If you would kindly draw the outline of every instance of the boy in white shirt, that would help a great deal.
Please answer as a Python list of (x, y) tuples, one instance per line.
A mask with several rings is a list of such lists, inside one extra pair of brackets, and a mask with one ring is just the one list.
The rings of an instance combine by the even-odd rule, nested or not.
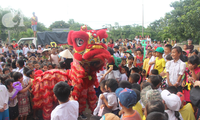
[(115, 91), (118, 87), (118, 83), (117, 80), (113, 79), (108, 79), (106, 83), (106, 88), (109, 93), (107, 95), (107, 101), (104, 95), (102, 95), (101, 94), (100, 99), (102, 99), (105, 104), (105, 106), (109, 108), (111, 111), (112, 109), (112, 113), (114, 113), (114, 114), (119, 116), (119, 109), (118, 105), (119, 106), (116, 94), (115, 95)]
[(76, 120), (78, 119), (79, 111), (79, 105), (77, 101), (73, 100), (73, 97), (70, 97), (71, 89), (69, 85), (65, 82), (61, 81), (62, 82), (57, 83), (54, 87), (53, 91), (58, 100), (59, 105), (51, 112), (51, 120)]
[(1, 85), (0, 86), (0, 120), (9, 120), (9, 113), (8, 104), (9, 96), (8, 91), (6, 87), (7, 86)]

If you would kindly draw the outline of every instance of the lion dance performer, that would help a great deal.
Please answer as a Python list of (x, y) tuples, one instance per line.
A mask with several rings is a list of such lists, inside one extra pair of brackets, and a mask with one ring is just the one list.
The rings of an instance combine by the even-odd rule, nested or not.
[(106, 39), (108, 36), (105, 30), (97, 30), (99, 31), (91, 30), (87, 30), (87, 26), (82, 26), (80, 31), (70, 31), (68, 35), (68, 44), (73, 46), (75, 52), (73, 61), (71, 64), (71, 69), (66, 72), (61, 71), (57, 70), (50, 70), (43, 73), (39, 75), (34, 79), (32, 89), (33, 87), (33, 91), (34, 99), (33, 97), (34, 104), (34, 108), (43, 109), (43, 118), (49, 120), (51, 112), (55, 106), (54, 106), (57, 101), (53, 94), (53, 88), (56, 83), (60, 81), (68, 81), (68, 84), (74, 86), (74, 90), (72, 91), (72, 95), (79, 103), (79, 113), (82, 114), (86, 107), (87, 102), (92, 112), (96, 106), (96, 102), (97, 98), (95, 94), (94, 86), (98, 87), (99, 85), (96, 74), (100, 70), (102, 70), (105, 63), (111, 56), (107, 50), (107, 46), (105, 45)]

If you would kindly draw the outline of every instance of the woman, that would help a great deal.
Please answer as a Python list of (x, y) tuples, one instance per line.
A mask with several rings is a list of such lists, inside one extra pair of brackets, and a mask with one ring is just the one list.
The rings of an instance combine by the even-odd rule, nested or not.
[(42, 59), (42, 61), (48, 61), (49, 57), (50, 57), (49, 54), (49, 50), (48, 49), (44, 49), (42, 53), (43, 54)]
[(149, 34), (146, 40), (147, 40), (148, 43), (148, 40), (150, 45), (151, 43), (151, 39)]
[(41, 45), (38, 45), (38, 48), (37, 53), (42, 53), (44, 51), (41, 49)]
[(32, 53), (34, 53), (38, 50), (36, 49), (34, 44), (31, 44), (31, 47), (30, 52)]
[(108, 43), (108, 47), (113, 48), (114, 46), (113, 39), (110, 39), (110, 42)]
[(9, 45), (7, 53), (8, 56), (11, 57), (11, 55), (15, 55), (15, 52), (13, 50), (13, 45)]

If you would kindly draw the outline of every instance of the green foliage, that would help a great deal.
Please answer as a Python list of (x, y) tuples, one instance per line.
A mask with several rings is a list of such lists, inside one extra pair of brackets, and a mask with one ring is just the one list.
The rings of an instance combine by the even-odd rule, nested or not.
[(50, 29), (52, 30), (52, 28), (69, 28), (70, 26), (71, 25), (67, 23), (64, 21), (56, 21), (50, 25)]
[(198, 43), (198, 42), (200, 38), (200, 1), (198, 0), (180, 0), (182, 1), (177, 1), (172, 3), (170, 6), (174, 8), (170, 13), (166, 13), (165, 17), (151, 23), (149, 27), (154, 30), (158, 34), (154, 36), (156, 37), (156, 38), (164, 40), (164, 39), (169, 38), (177, 40), (180, 42), (188, 39), (191, 38), (194, 40), (194, 43)]
[[(117, 24), (116, 22), (114, 26), (113, 26), (110, 24), (103, 25), (103, 27), (109, 28), (108, 29), (108, 37), (109, 35), (108, 39), (112, 39), (116, 40), (120, 38), (126, 39), (124, 38), (133, 39), (136, 37), (134, 36), (138, 36), (142, 35), (142, 26), (136, 25), (137, 24), (123, 26), (119, 26), (118, 22)], [(147, 35), (151, 35), (151, 32), (148, 30), (150, 29), (144, 28), (144, 33), (145, 37)]]

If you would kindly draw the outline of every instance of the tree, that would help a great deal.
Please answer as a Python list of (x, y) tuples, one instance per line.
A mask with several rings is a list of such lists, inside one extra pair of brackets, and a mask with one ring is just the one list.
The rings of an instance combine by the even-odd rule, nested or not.
[(148, 28), (153, 30), (152, 33), (153, 34), (152, 36), (158, 39), (166, 39), (167, 37), (172, 39), (177, 40), (180, 42), (188, 39), (191, 38), (194, 40), (194, 43), (198, 43), (198, 42), (200, 38), (200, 1), (198, 0), (180, 0), (182, 1), (178, 1), (171, 3), (173, 4), (169, 5), (175, 9), (168, 13), (166, 13), (165, 17), (155, 21), (151, 23), (148, 27)]
[(60, 21), (56, 21), (50, 25), (50, 29), (52, 30), (52, 28), (69, 28), (70, 26), (70, 24), (66, 23), (66, 22), (62, 20)]

